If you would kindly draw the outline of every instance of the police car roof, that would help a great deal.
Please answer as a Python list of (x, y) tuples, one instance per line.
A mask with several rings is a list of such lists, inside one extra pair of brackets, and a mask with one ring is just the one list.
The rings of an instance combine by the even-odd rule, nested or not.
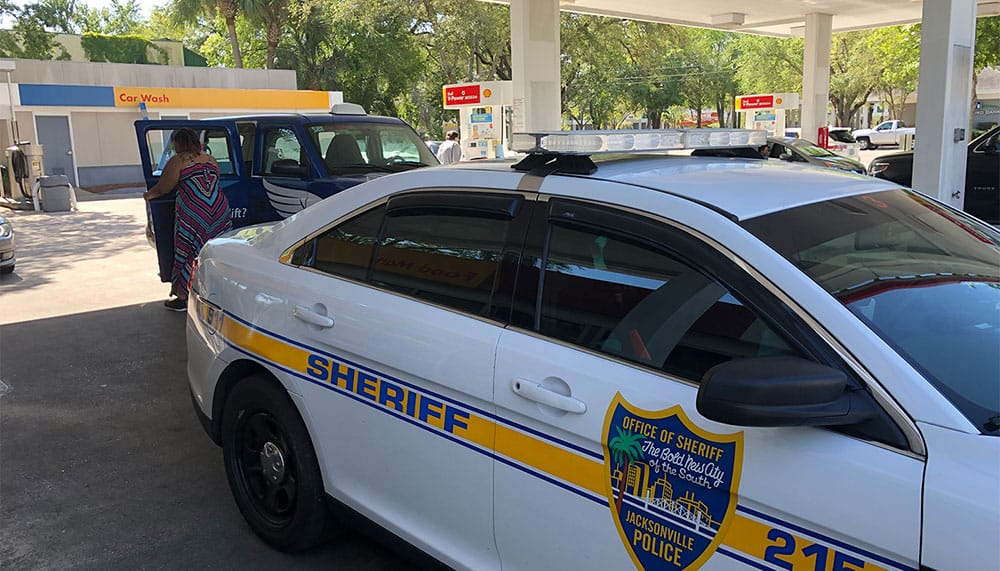
[[(708, 205), (739, 220), (743, 220), (782, 210), (842, 197), (900, 188), (892, 182), (834, 169), (755, 159), (709, 157), (638, 155), (603, 159), (596, 156), (592, 157), (598, 168), (592, 175), (577, 174), (567, 175), (556, 173), (547, 176), (568, 176), (600, 179), (650, 188)], [(454, 168), (509, 169), (511, 164), (468, 162)]]

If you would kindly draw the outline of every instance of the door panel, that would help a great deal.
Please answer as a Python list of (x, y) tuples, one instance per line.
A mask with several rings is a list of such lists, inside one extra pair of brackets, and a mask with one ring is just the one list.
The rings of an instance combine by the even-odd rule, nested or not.
[[(697, 382), (711, 366), (732, 359), (777, 355), (810, 356), (810, 346), (789, 339), (784, 315), (761, 317), (759, 296), (725, 288), (716, 276), (726, 274), (720, 261), (705, 259), (705, 268), (691, 265), (702, 251), (689, 246), (694, 240), (660, 224), (607, 209), (571, 210), (553, 202), (551, 220), (540, 232), (535, 218), (520, 275), (529, 283), (541, 283), (537, 305), (515, 299), (515, 305), (538, 308), (531, 325), (503, 332), (497, 354), (495, 402), (497, 406), (496, 538), (505, 568), (676, 568), (845, 569), (914, 568), (918, 561), (922, 460), (827, 429), (737, 427), (710, 421), (696, 411)], [(584, 412), (569, 412), (523, 396), (516, 383), (534, 383), (585, 405)], [(893, 513), (892, 526), (880, 518)]]
[[(330, 435), (317, 443), (329, 491), (456, 568), (499, 569), (493, 529), (494, 355), (503, 324), (494, 320), (501, 303), (505, 253), (523, 235), (522, 196), (509, 194), (424, 192), (398, 196), (338, 223), (299, 247), (293, 255), (295, 292), (269, 321), (288, 324), (286, 335), (302, 342), (311, 353), (309, 375), (300, 382), (313, 434)], [(505, 207), (484, 212), (481, 207), (501, 204)]]
[(39, 143), (43, 145), (45, 171), (45, 175), (66, 175), (72, 184), (77, 185), (69, 124), (69, 118), (65, 116), (39, 116), (35, 117)]
[[(219, 183), (228, 200), (234, 227), (245, 225), (248, 207), (245, 180), (242, 161), (233, 159), (242, 156), (239, 139), (233, 122), (223, 121), (196, 121), (186, 120), (152, 121), (139, 120), (134, 123), (147, 190), (152, 188), (158, 181), (163, 168), (173, 155), (169, 140), (173, 132), (182, 128), (192, 128), (199, 132), (208, 153), (213, 155), (219, 164), (220, 176)], [(159, 274), (162, 282), (170, 282), (174, 253), (175, 191), (147, 202), (148, 227), (147, 234), (151, 233), (157, 251)]]

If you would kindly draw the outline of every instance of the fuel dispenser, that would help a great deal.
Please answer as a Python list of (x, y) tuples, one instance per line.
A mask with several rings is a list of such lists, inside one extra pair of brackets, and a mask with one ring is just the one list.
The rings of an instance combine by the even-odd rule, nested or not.
[(28, 142), (21, 142), (5, 149), (7, 182), (4, 186), (9, 195), (4, 197), (11, 207), (22, 209), (32, 209), (36, 186), (44, 175), (43, 146), (39, 144), (32, 144)]
[(468, 84), (458, 84), (442, 86), (444, 109), (455, 109), (459, 110), (459, 131), (464, 160), (502, 158), (510, 140), (510, 126), (508, 109), (513, 105), (513, 96), (512, 81), (493, 81)]
[(738, 95), (735, 99), (735, 110), (743, 114), (745, 128), (768, 131), (769, 136), (784, 136), (785, 128), (785, 113), (787, 109), (796, 109), (799, 105), (799, 98), (797, 93), (778, 93), (774, 94)]

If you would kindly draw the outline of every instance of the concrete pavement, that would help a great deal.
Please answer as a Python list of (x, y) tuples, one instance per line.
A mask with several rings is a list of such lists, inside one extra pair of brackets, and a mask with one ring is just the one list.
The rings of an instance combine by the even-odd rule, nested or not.
[(0, 452), (0, 569), (343, 569), (374, 571), (435, 567), (390, 536), (357, 521), (326, 547), (292, 557), (270, 549), (249, 530), (233, 501), (226, 481), (221, 452), (204, 434), (191, 409), (186, 380), (185, 315), (164, 310), (160, 305), (169, 287), (157, 280), (155, 255), (144, 239), (144, 202), (129, 195), (111, 200), (81, 200), (79, 213), (10, 212), (18, 237), (16, 274), (0, 279)]

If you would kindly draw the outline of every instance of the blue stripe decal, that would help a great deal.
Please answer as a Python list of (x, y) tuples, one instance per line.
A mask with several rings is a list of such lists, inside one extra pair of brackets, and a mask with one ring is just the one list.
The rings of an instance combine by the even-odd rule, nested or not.
[(796, 532), (828, 543), (836, 546), (859, 554), (883, 564), (908, 571), (918, 571), (916, 567), (911, 567), (836, 539), (832, 538), (795, 524), (790, 523), (775, 517), (738, 504), (737, 510), (766, 521), (786, 527)]
[(243, 349), (226, 340), (226, 344), (238, 352), (247, 356), (264, 361), (278, 369), (286, 373), (351, 399), (378, 411), (385, 413), (426, 431), (444, 438), (490, 458), (510, 466), (601, 505), (606, 505), (606, 499), (596, 497), (584, 491), (562, 482), (552, 477), (502, 456), (498, 455), (494, 451), (484, 449), (406, 416), (342, 389), (335, 385), (313, 379)]
[(86, 107), (115, 107), (114, 88), (110, 86), (54, 85), (32, 84), (18, 84), (21, 106), (63, 106)]
[(489, 419), (499, 422), (592, 458), (601, 462), (605, 461), (603, 455), (577, 445), (545, 434), (495, 414), (416, 385), (383, 373), (326, 351), (305, 344), (264, 329), (237, 316), (228, 311), (224, 311), (226, 315), (253, 330), (310, 352), (330, 358), (387, 379), (411, 389), (420, 391), (441, 400), (474, 412)]

